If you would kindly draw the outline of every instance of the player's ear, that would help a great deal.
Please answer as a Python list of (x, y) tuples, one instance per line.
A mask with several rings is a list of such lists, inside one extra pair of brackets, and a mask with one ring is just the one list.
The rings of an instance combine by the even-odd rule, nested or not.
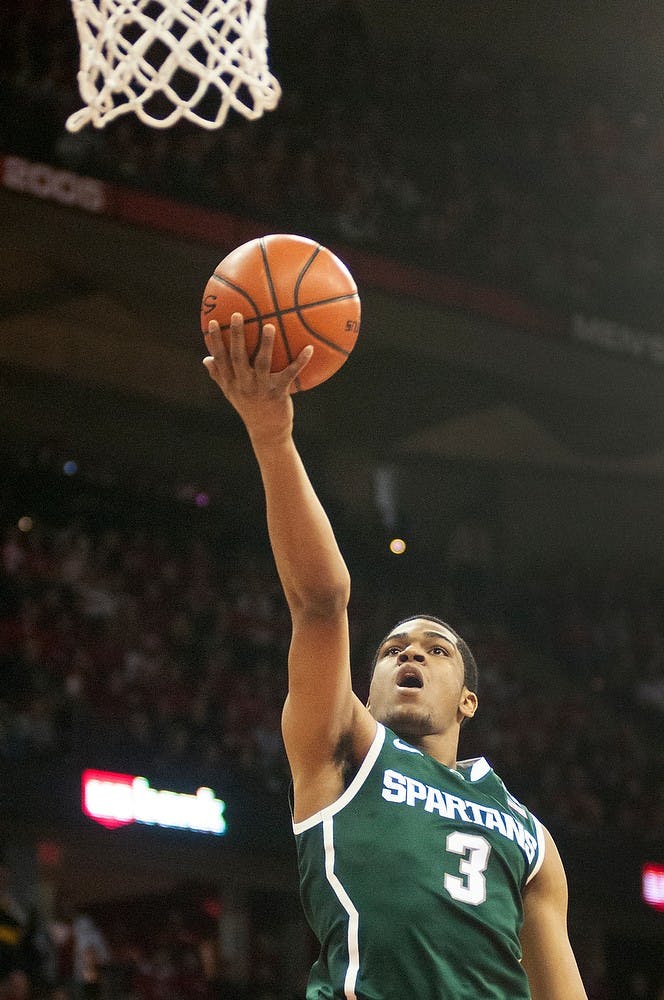
[(464, 719), (470, 719), (475, 715), (478, 705), (478, 699), (476, 694), (464, 686), (459, 705), (459, 711)]

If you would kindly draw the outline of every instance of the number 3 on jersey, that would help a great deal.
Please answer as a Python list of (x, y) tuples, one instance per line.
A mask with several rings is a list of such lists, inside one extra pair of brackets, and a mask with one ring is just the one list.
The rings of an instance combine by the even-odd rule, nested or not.
[(488, 865), (491, 846), (482, 836), (456, 831), (448, 835), (446, 841), (446, 851), (460, 856), (459, 869), (460, 877), (445, 873), (443, 886), (455, 900), (476, 906), (486, 901), (486, 880), (484, 873)]

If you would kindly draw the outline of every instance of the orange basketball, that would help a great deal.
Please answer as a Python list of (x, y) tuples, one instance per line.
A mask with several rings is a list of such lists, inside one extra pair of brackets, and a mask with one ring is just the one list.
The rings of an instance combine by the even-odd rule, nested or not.
[(312, 240), (295, 235), (275, 234), (250, 241), (235, 249), (221, 261), (205, 286), (201, 307), (201, 329), (206, 333), (211, 319), (218, 320), (227, 347), (229, 343), (230, 318), (233, 312), (241, 312), (244, 316), (247, 347), (252, 361), (258, 349), (264, 324), (273, 323), (276, 330), (272, 362), (272, 371), (282, 371), (308, 343), (314, 346), (313, 356), (294, 384), (293, 391), (309, 389), (331, 377), (346, 361), (356, 342), (360, 324), (361, 305), (355, 282), (347, 267), (328, 249)]

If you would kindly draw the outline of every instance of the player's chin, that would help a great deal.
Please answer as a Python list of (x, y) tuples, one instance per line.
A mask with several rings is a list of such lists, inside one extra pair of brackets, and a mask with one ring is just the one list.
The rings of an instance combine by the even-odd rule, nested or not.
[(434, 730), (434, 723), (431, 715), (426, 709), (407, 705), (392, 706), (379, 721), (383, 722), (386, 727), (401, 736), (419, 737), (431, 734)]

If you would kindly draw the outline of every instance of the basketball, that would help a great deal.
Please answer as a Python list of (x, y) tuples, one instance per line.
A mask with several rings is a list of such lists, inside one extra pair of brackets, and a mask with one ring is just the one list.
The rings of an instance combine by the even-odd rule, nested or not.
[(230, 336), (230, 318), (233, 312), (242, 312), (248, 353), (252, 362), (259, 349), (263, 325), (273, 323), (276, 329), (271, 370), (282, 371), (309, 343), (315, 348), (312, 358), (293, 384), (292, 391), (308, 390), (331, 377), (346, 361), (355, 345), (360, 325), (361, 304), (355, 281), (345, 264), (327, 248), (308, 238), (284, 234), (273, 234), (247, 242), (229, 253), (218, 265), (205, 286), (201, 307), (201, 329), (205, 333), (211, 320), (218, 320), (227, 348)]

